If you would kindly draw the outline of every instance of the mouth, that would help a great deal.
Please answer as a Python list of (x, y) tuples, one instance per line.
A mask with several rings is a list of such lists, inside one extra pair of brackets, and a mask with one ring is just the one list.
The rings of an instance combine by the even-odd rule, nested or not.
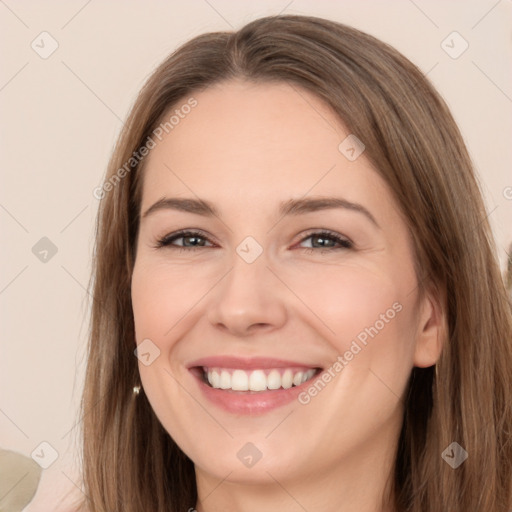
[(204, 366), (193, 369), (205, 384), (212, 388), (227, 391), (252, 392), (260, 392), (284, 390), (300, 386), (304, 384), (312, 379), (321, 372), (321, 368), (299, 367), (277, 368), (264, 368), (249, 370), (237, 368), (207, 367)]
[(194, 377), (205, 398), (214, 405), (234, 414), (241, 415), (245, 414), (252, 415), (261, 414), (294, 401), (303, 390), (324, 370), (320, 367), (296, 362), (265, 358), (243, 358), (228, 356), (217, 356), (196, 361), (187, 367)]

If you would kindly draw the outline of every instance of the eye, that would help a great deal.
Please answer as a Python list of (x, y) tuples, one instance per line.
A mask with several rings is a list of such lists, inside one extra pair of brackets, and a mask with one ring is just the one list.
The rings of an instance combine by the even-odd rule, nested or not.
[[(155, 248), (159, 248), (166, 247), (183, 251), (195, 250), (201, 248), (208, 247), (205, 243), (212, 243), (209, 238), (200, 231), (194, 230), (185, 230), (165, 236), (157, 241)], [(352, 249), (354, 246), (351, 241), (333, 232), (322, 230), (323, 231), (314, 232), (302, 239), (300, 243), (304, 243), (307, 240), (311, 240), (311, 247), (300, 247), (307, 252), (314, 252), (320, 250), (321, 252), (345, 249)], [(174, 242), (181, 240), (180, 245)]]
[[(167, 235), (157, 241), (155, 248), (169, 247), (169, 248), (187, 251), (205, 247), (205, 242), (211, 242), (201, 231), (189, 230), (187, 231), (181, 231), (173, 234)], [(178, 240), (182, 240), (182, 244), (174, 244)]]
[(301, 244), (307, 240), (311, 240), (311, 247), (301, 247), (308, 252), (314, 252), (316, 248), (322, 252), (344, 249), (352, 249), (354, 246), (352, 242), (346, 238), (342, 237), (336, 233), (324, 230), (311, 233), (309, 235), (301, 240)]

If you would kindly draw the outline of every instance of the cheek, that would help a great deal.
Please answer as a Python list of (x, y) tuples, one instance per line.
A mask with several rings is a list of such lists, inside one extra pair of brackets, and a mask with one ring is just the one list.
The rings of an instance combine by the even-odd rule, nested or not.
[[(377, 270), (361, 266), (331, 267), (325, 266), (314, 276), (305, 272), (290, 285), (320, 319), (315, 322), (323, 336), (323, 343), (328, 342), (333, 349), (329, 368), (330, 372), (325, 389), (321, 386), (312, 385), (301, 397), (309, 413), (303, 421), (306, 427), (313, 432), (318, 425), (318, 417), (322, 418), (322, 431), (326, 438), (343, 445), (354, 446), (361, 440), (358, 436), (376, 431), (393, 418), (397, 411), (400, 396), (405, 390), (413, 364), (416, 326), (413, 300), (415, 296), (411, 291), (411, 285), (414, 281), (413, 271), (404, 264), (400, 268), (384, 264)], [(317, 445), (329, 449), (322, 439)], [(339, 425), (345, 425), (341, 431)]]
[(209, 279), (196, 270), (179, 266), (158, 265), (141, 263), (134, 268), (131, 290), (133, 311), (135, 323), (136, 340), (140, 342), (143, 338), (152, 338), (172, 341), (169, 331), (189, 312), (208, 288)]
[[(178, 322), (190, 309), (193, 302), (193, 297), (189, 299), (187, 294), (193, 296), (194, 287), (188, 287), (188, 279), (184, 279), (186, 274), (182, 270), (166, 268), (160, 265), (146, 262), (143, 257), (138, 259), (133, 272), (131, 286), (131, 293), (137, 345), (151, 340), (149, 351), (152, 357), (149, 365), (142, 358), (139, 362), (139, 373), (146, 397), (149, 401), (155, 414), (171, 435), (181, 438), (185, 436), (186, 428), (181, 424), (199, 421), (201, 417), (187, 419), (185, 415), (179, 414), (180, 406), (186, 400), (180, 382), (183, 377), (170, 363), (173, 359), (170, 355), (175, 353), (175, 346), (179, 337), (178, 331), (184, 327)], [(173, 330), (177, 323), (180, 327)]]
[[(413, 268), (403, 260), (401, 265), (396, 267), (390, 259), (388, 264), (383, 261), (379, 268), (362, 265), (325, 266), (314, 272), (303, 272), (294, 277), (289, 274), (287, 283), (312, 311), (319, 320), (310, 315), (309, 326), (313, 325), (312, 337), (328, 343), (334, 384), (331, 389), (333, 393), (326, 393), (317, 403), (319, 411), (330, 407), (334, 411), (334, 402), (353, 403), (354, 425), (361, 421), (359, 414), (365, 415), (357, 405), (362, 399), (377, 418), (385, 418), (394, 410), (395, 400), (405, 389), (413, 364), (416, 326), (411, 285), (415, 280)], [(346, 419), (344, 411), (340, 416)]]
[(411, 275), (404, 271), (400, 276), (394, 275), (392, 270), (384, 264), (379, 270), (359, 265), (327, 265), (316, 268), (315, 272), (304, 269), (299, 272), (289, 273), (284, 279), (294, 292), (317, 318), (316, 323), (320, 332), (336, 349), (339, 355), (349, 349), (353, 341), (357, 340), (362, 347), (369, 345), (371, 341), (381, 340), (381, 345), (399, 345), (403, 339), (408, 339), (411, 332), (410, 314), (404, 314), (412, 297), (407, 297), (407, 283)]

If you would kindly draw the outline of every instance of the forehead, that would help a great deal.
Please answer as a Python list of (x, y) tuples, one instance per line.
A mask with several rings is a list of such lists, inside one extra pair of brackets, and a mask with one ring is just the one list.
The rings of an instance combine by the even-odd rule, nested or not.
[[(143, 205), (158, 199), (164, 194), (200, 196), (221, 204), (239, 197), (239, 208), (250, 203), (262, 205), (310, 194), (327, 196), (339, 191), (348, 200), (358, 200), (365, 196), (369, 202), (387, 202), (387, 208), (393, 204), (384, 182), (363, 155), (353, 161), (349, 160), (339, 146), (351, 134), (327, 104), (310, 92), (289, 83), (255, 83), (236, 80), (221, 83), (191, 95), (176, 104), (164, 118), (164, 122), (176, 113), (173, 125), (151, 151), (146, 162), (143, 190)], [(193, 108), (182, 108), (192, 97), (196, 103)]]

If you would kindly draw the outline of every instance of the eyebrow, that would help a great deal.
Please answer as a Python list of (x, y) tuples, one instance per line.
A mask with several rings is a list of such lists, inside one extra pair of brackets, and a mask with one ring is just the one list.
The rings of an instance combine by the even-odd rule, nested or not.
[[(337, 197), (308, 198), (292, 199), (280, 203), (279, 210), (280, 216), (299, 215), (329, 209), (345, 209), (362, 214), (376, 226), (380, 229), (380, 227), (374, 216), (362, 204), (351, 202), (345, 199)], [(207, 217), (221, 217), (219, 212), (212, 203), (205, 200), (188, 198), (170, 198), (164, 197), (156, 202), (145, 211), (142, 217), (145, 218), (158, 211), (169, 209), (191, 213)]]

